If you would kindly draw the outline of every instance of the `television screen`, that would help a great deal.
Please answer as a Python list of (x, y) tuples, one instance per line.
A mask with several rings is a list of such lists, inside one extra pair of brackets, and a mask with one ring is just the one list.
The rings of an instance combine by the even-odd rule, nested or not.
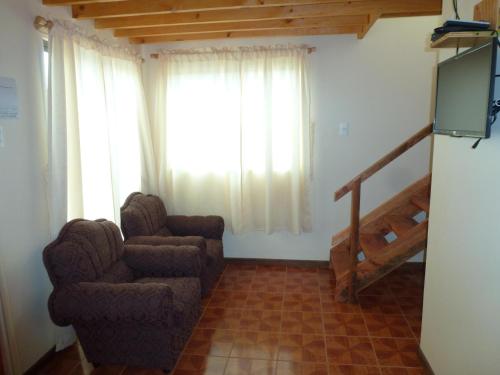
[(492, 104), (494, 97), (494, 86), (496, 66), (497, 46), (497, 40), (492, 38), (492, 41), (475, 48), (470, 49), (438, 64), (438, 74), (436, 108), (434, 127), (434, 133), (445, 134), (456, 136), (464, 136), (482, 138), (488, 138), (490, 134)]

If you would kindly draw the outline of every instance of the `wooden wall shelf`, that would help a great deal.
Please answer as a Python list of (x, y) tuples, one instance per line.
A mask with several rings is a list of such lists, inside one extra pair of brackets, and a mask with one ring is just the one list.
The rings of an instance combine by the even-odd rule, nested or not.
[(467, 48), (474, 47), (487, 42), (495, 37), (495, 33), (491, 31), (477, 31), (472, 32), (451, 32), (443, 36), (439, 39), (431, 43), (431, 48)]

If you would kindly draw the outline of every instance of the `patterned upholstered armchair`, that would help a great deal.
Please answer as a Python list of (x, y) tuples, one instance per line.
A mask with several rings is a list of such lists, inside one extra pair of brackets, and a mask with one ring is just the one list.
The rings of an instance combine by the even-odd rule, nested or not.
[(95, 364), (115, 364), (171, 370), (200, 315), (200, 286), (201, 258), (199, 248), (192, 246), (166, 246), (124, 245), (118, 227), (113, 223), (105, 220), (89, 221), (79, 219), (70, 222), (63, 227), (57, 239), (46, 247), (43, 254), (44, 262), (54, 289), (49, 299), (49, 309), (52, 320), (59, 326), (73, 325), (88, 360)]
[(141, 193), (132, 193), (121, 208), (121, 227), (127, 244), (195, 245), (202, 251), (202, 268), (201, 279), (202, 295), (207, 295), (224, 268), (224, 259), (222, 239), (224, 228), (223, 218), (219, 216), (182, 216), (168, 215), (163, 201), (159, 197), (152, 195), (145, 195)]

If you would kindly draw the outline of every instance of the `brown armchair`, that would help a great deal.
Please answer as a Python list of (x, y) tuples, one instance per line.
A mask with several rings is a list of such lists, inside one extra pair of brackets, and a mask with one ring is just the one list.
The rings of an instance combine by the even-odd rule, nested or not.
[(73, 325), (88, 360), (95, 364), (114, 364), (171, 370), (200, 315), (201, 309), (200, 303), (201, 293), (199, 277), (201, 270), (201, 250), (193, 246), (168, 246), (124, 245), (118, 227), (113, 223), (105, 220), (91, 221), (78, 219), (70, 222), (63, 227), (57, 239), (46, 247), (43, 254), (44, 263), (54, 288), (49, 300), (49, 309), (52, 320), (59, 326)]
[(224, 259), (222, 239), (224, 228), (223, 218), (219, 216), (182, 216), (168, 215), (165, 206), (159, 197), (152, 195), (145, 195), (141, 193), (132, 193), (127, 199), (121, 209), (121, 228), (127, 244), (182, 245), (192, 245), (200, 248), (202, 259), (201, 284), (203, 296), (207, 295), (224, 268)]

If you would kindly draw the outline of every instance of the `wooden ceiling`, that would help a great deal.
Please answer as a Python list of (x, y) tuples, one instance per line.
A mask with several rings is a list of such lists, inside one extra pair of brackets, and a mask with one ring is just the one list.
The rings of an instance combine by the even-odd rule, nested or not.
[(275, 36), (289, 36), (339, 34), (357, 34), (358, 38), (363, 38), (378, 18), (432, 15), (441, 14), (442, 0), (270, 0), (86, 0), (43, 0), (43, 5), (58, 6), (71, 6), (74, 19), (94, 19), (96, 29), (113, 29), (115, 37), (128, 38), (133, 44), (159, 43), (173, 41)]

